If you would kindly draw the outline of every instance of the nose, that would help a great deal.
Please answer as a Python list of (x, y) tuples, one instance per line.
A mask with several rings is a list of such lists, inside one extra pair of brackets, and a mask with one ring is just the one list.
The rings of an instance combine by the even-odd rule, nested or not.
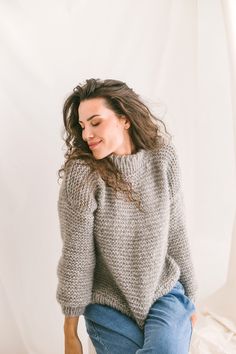
[(93, 137), (93, 133), (88, 129), (90, 128), (84, 128), (82, 131), (82, 139), (85, 141), (89, 141), (87, 140)]

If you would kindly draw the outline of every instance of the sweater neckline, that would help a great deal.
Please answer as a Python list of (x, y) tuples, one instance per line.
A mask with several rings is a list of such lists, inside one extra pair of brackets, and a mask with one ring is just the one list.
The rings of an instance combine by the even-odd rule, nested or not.
[(136, 153), (124, 155), (113, 155), (115, 154), (108, 155), (108, 157), (120, 171), (121, 172), (125, 174), (129, 174), (134, 172), (143, 166), (144, 166), (145, 161), (144, 157), (145, 151), (145, 149), (139, 149)]

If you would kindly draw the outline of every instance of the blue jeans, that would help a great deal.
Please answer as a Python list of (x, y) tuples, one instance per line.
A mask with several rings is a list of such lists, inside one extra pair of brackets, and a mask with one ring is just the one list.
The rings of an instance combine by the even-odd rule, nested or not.
[(192, 323), (190, 317), (196, 310), (194, 303), (186, 296), (183, 285), (178, 280), (170, 292), (156, 300), (151, 307), (145, 322), (144, 330), (142, 331), (133, 319), (110, 306), (98, 304), (90, 304), (85, 308), (84, 316), (87, 332), (96, 350), (96, 354), (155, 354), (188, 354), (192, 335)]

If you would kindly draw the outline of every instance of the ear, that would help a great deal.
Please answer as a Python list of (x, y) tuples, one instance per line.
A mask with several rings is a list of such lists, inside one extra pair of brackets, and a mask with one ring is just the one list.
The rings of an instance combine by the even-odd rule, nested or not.
[(122, 116), (123, 125), (125, 129), (129, 129), (129, 128), (131, 124), (130, 120), (125, 116)]

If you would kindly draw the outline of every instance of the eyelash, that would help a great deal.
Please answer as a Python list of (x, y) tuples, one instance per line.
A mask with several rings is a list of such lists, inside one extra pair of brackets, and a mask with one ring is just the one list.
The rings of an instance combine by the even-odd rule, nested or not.
[[(100, 124), (101, 123), (96, 123), (98, 124), (94, 124), (91, 126), (96, 126)], [(85, 128), (81, 127), (82, 130), (85, 130), (83, 129)]]

